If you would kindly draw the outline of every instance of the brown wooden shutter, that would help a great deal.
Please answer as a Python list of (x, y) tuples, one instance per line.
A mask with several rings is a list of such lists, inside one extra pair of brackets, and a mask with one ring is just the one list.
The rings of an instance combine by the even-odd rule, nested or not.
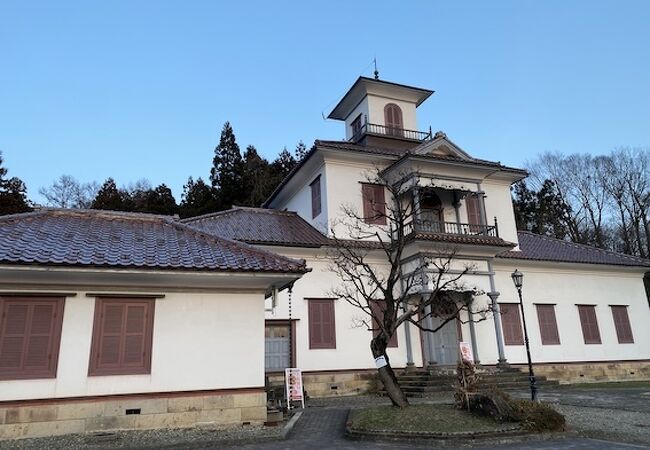
[(480, 225), (482, 224), (480, 208), (480, 199), (478, 194), (468, 194), (465, 200), (468, 219), (468, 223), (470, 224), (470, 230), (475, 233), (480, 231)]
[(363, 213), (364, 221), (369, 224), (386, 225), (386, 213), (385, 190), (383, 185), (379, 185), (364, 183), (362, 185)]
[(311, 190), (311, 198), (312, 214), (312, 218), (316, 217), (320, 214), (322, 210), (321, 199), (321, 194), (320, 175), (310, 184)]
[[(380, 326), (377, 320), (383, 321), (384, 314), (385, 310), (385, 306), (382, 304), (383, 300), (377, 300), (371, 302), (369, 304), (373, 314), (372, 317), (373, 337), (376, 337), (380, 332)], [(387, 346), (390, 348), (398, 347), (398, 342), (397, 331), (390, 339)]]
[(542, 345), (559, 345), (560, 341), (555, 312), (554, 305), (537, 304), (536, 307), (541, 338)]
[(499, 303), (505, 345), (523, 345), (524, 343), (523, 332), (521, 324), (519, 308), (519, 304), (511, 303)]
[(308, 306), (309, 328), (310, 348), (315, 349), (336, 349), (335, 321), (335, 300), (331, 299), (308, 299)]
[(634, 341), (631, 327), (627, 310), (627, 306), (618, 306), (612, 305), (611, 308), (616, 331), (619, 344), (626, 343), (634, 343)]
[(8, 297), (0, 297), (0, 380), (17, 379), (54, 378), (56, 374), (60, 341), (64, 301), (64, 298)]
[(598, 326), (596, 313), (594, 305), (578, 305), (581, 326), (585, 344), (601, 344), (601, 339)]
[(89, 375), (109, 375), (150, 373), (151, 365), (151, 354), (153, 327), (154, 299), (97, 298)]
[(389, 130), (390, 134), (392, 129), (392, 131), (397, 131), (403, 129), (403, 125), (401, 108), (395, 104), (391, 103), (386, 105), (384, 109), (385, 117), (385, 125)]

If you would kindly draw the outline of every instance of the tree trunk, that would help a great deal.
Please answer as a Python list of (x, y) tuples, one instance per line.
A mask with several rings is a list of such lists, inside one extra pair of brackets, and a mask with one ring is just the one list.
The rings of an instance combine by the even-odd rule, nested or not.
[(380, 335), (371, 340), (371, 349), (374, 359), (383, 356), (387, 362), (385, 366), (378, 368), (378, 375), (393, 405), (401, 408), (409, 406), (408, 400), (398, 383), (396, 376), (392, 368), (387, 353), (386, 355), (387, 340)]

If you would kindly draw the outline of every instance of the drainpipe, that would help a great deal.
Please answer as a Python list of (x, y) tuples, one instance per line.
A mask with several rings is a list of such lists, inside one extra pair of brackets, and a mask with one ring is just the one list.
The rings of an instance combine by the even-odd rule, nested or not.
[(491, 291), (487, 293), (488, 297), (490, 298), (493, 310), (493, 314), (496, 338), (497, 339), (498, 355), (498, 360), (497, 367), (501, 369), (505, 369), (510, 368), (505, 356), (504, 344), (500, 312), (499, 306), (497, 300), (500, 294), (495, 288), (494, 273), (491, 260), (487, 260), (489, 275), (489, 279)]

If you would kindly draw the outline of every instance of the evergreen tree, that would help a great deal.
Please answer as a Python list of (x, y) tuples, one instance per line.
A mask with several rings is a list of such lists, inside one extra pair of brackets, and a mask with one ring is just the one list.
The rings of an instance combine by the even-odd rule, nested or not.
[(284, 179), (291, 171), (297, 164), (296, 160), (293, 155), (292, 156), (285, 146), (276, 159), (271, 165), (273, 174), (276, 181), (278, 183)]
[(134, 210), (139, 212), (160, 214), (167, 215), (171, 215), (176, 213), (178, 208), (172, 193), (171, 189), (164, 184), (161, 184), (154, 189), (150, 189), (133, 193), (132, 194), (134, 205)]
[(271, 167), (268, 161), (260, 156), (254, 146), (249, 145), (244, 154), (243, 187), (243, 191), (246, 196), (243, 199), (242, 205), (255, 207), (259, 207), (270, 194), (275, 186), (274, 178), (271, 172)]
[(298, 163), (302, 161), (305, 158), (308, 151), (306, 146), (302, 140), (300, 140), (296, 147), (295, 152), (295, 159)]
[(196, 216), (217, 211), (217, 204), (213, 188), (207, 184), (199, 177), (195, 182), (192, 177), (189, 177), (187, 182), (184, 186), (181, 202), (179, 206), (179, 215), (184, 218)]
[(0, 151), (0, 215), (27, 212), (32, 210), (30, 203), (27, 199), (26, 195), (27, 189), (24, 183), (18, 177), (6, 178), (8, 170), (2, 166), (3, 160), (2, 154)]
[(211, 170), (210, 180), (216, 196), (217, 206), (219, 210), (230, 208), (234, 204), (239, 203), (244, 196), (242, 181), (243, 164), (240, 149), (236, 141), (235, 135), (229, 122), (225, 122), (221, 133), (220, 142), (214, 151), (213, 166)]
[(567, 224), (567, 218), (570, 217), (571, 210), (570, 206), (565, 203), (559, 194), (554, 182), (550, 180), (545, 180), (537, 194), (537, 211), (536, 224), (532, 231), (539, 234), (542, 234), (564, 240), (569, 237), (569, 232)]
[(101, 187), (92, 203), (91, 207), (94, 209), (98, 209), (120, 211), (133, 211), (134, 205), (130, 195), (127, 191), (118, 189), (113, 178), (108, 178)]
[(525, 181), (523, 180), (514, 184), (512, 188), (513, 196), (513, 207), (515, 216), (516, 226), (518, 230), (527, 231), (532, 231), (537, 223), (537, 200), (536, 193), (528, 188)]

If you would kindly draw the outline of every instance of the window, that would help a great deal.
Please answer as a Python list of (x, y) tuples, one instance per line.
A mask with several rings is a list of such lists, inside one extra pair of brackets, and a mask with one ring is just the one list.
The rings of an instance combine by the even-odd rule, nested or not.
[[(384, 316), (385, 310), (385, 305), (383, 300), (376, 300), (378, 301), (371, 302), (369, 306), (371, 307), (373, 313), (372, 320), (373, 333), (373, 337), (376, 337), (380, 332), (380, 326), (375, 319), (382, 320)], [(388, 343), (388, 348), (393, 348), (398, 347), (397, 332), (391, 337)]]
[(399, 136), (403, 136), (403, 127), (402, 112), (399, 106), (393, 103), (390, 103), (385, 106), (384, 110), (386, 131), (388, 135)]
[(308, 299), (309, 343), (310, 341), (310, 349), (336, 349), (335, 323), (335, 299)]
[(352, 135), (353, 137), (357, 136), (360, 132), (362, 127), (362, 121), (361, 123), (362, 118), (362, 114), (360, 114), (352, 121), (351, 125)]
[(480, 198), (478, 194), (473, 193), (466, 196), (465, 201), (467, 212), (469, 227), (471, 232), (476, 233), (480, 232), (480, 225), (482, 224), (480, 206)]
[(112, 375), (147, 374), (151, 372), (151, 354), (153, 329), (154, 299), (150, 298), (115, 298), (103, 297), (96, 300), (89, 375)]
[(64, 302), (64, 298), (54, 297), (38, 297), (0, 296), (0, 380), (48, 378), (55, 378), (56, 374), (62, 323)]
[(384, 189), (384, 185), (379, 185), (363, 183), (362, 188), (363, 208), (364, 220), (367, 224), (386, 225), (386, 207)]
[(501, 303), (499, 304), (501, 315), (501, 319), (505, 345), (524, 345), (524, 340), (520, 317), (519, 304), (513, 303)]
[(312, 218), (317, 217), (321, 212), (321, 194), (320, 175), (310, 184), (311, 190), (311, 198), (312, 214)]
[(627, 306), (617, 306), (611, 305), (611, 308), (614, 322), (618, 340), (619, 344), (626, 343), (634, 343), (634, 341), (628, 314), (627, 310)]
[(601, 344), (601, 339), (598, 327), (596, 313), (594, 305), (577, 305), (578, 307), (582, 330), (585, 344)]
[(557, 325), (555, 312), (554, 309), (555, 305), (547, 304), (537, 304), (536, 307), (540, 332), (542, 345), (560, 345), (560, 340)]

